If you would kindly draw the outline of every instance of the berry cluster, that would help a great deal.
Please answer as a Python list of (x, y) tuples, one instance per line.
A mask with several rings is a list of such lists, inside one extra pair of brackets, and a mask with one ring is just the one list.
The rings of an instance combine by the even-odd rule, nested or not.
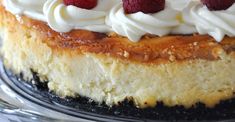
[[(146, 13), (155, 13), (164, 9), (165, 5), (165, 0), (121, 0), (123, 1), (123, 5), (125, 12), (125, 13), (129, 14), (138, 12), (140, 11)], [(91, 9), (97, 6), (97, 0), (63, 0), (65, 5), (72, 5), (76, 6), (80, 8), (89, 9)]]
[[(165, 7), (165, 0), (122, 0), (123, 4), (123, 7), (126, 14), (130, 14), (138, 12), (149, 13), (155, 13), (160, 11), (164, 9)], [(208, 7), (208, 9), (213, 10), (225, 10), (227, 9), (235, 3), (235, 0), (201, 0), (202, 3)], [(82, 8), (87, 9), (91, 9), (97, 6), (97, 0), (64, 0), (65, 5), (73, 5)]]

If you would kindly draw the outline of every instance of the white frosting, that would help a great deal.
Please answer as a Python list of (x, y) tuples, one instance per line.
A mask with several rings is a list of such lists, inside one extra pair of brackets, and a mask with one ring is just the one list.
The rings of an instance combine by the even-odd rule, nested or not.
[(174, 28), (173, 29), (171, 32), (173, 34), (189, 34), (196, 33), (197, 31), (194, 25), (192, 24), (186, 23), (183, 17), (182, 18), (183, 14), (184, 13), (188, 11), (187, 7), (188, 9), (189, 7), (187, 6), (190, 6), (192, 2), (192, 0), (167, 0), (170, 6), (175, 10), (179, 11), (179, 13), (177, 17), (178, 17), (178, 21), (180, 21), (180, 25)]
[(110, 25), (115, 32), (119, 34), (127, 37), (131, 40), (134, 41), (138, 41), (141, 37), (147, 33), (152, 34), (158, 35), (159, 36), (163, 36), (169, 34), (173, 28), (180, 24), (179, 23), (176, 19), (177, 14), (178, 12), (167, 6), (166, 7), (163, 11), (158, 12), (154, 14), (145, 14), (142, 12), (140, 12), (132, 14), (125, 14), (122, 4), (118, 4), (111, 10), (109, 15), (106, 20), (108, 25)]
[(183, 16), (186, 24), (187, 23), (195, 26), (198, 33), (204, 35), (204, 34), (208, 34), (213, 37), (216, 41), (221, 42), (225, 35), (232, 37), (235, 36), (235, 4), (228, 9), (227, 10), (215, 11), (211, 11), (205, 6), (204, 6), (197, 1), (194, 1), (190, 3), (190, 4), (185, 10), (183, 14)]
[(166, 0), (166, 6), (164, 10), (153, 14), (145, 14), (141, 12), (136, 13), (132, 14), (125, 14), (123, 8), (121, 4), (121, 0), (98, 0), (98, 5), (94, 8), (90, 10), (79, 8), (71, 5), (67, 6), (63, 4), (63, 0), (4, 0), (4, 5), (8, 11), (16, 15), (25, 15), (34, 19), (42, 21), (47, 22), (50, 27), (54, 30), (58, 32), (68, 32), (74, 29), (83, 29), (98, 32), (104, 32), (104, 33), (113, 31), (123, 36), (127, 37), (131, 40), (135, 42), (139, 40), (143, 35), (148, 34), (152, 34), (162, 36), (170, 34), (190, 34), (198, 32), (200, 34), (208, 34), (215, 38), (218, 42), (222, 40), (226, 35), (231, 37), (235, 36), (235, 14), (235, 5), (231, 6), (229, 9), (220, 11), (211, 11), (207, 9), (207, 7), (202, 5), (199, 0)]
[(174, 9), (178, 11), (182, 11), (184, 9), (189, 5), (192, 0), (166, 0), (170, 6)]
[(71, 5), (67, 6), (63, 4), (63, 0), (47, 0), (47, 1), (44, 6), (43, 11), (49, 25), (53, 30), (60, 32), (68, 32), (72, 30), (73, 29), (82, 29), (99, 32), (107, 32), (111, 31), (111, 28), (105, 24), (105, 18), (107, 13), (115, 1), (111, 0), (107, 1), (108, 0), (100, 0), (98, 4), (94, 9), (90, 10), (79, 8)]
[(23, 14), (30, 17), (34, 19), (45, 21), (46, 21), (46, 19), (42, 12), (44, 4), (47, 0), (4, 0), (4, 5), (8, 11), (9, 11), (14, 14), (18, 15), (22, 15)]

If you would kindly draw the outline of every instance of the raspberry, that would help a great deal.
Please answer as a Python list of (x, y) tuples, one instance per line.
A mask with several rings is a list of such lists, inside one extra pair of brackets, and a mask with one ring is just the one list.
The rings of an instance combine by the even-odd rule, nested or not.
[(128, 14), (139, 12), (142, 12), (147, 14), (148, 13), (155, 13), (160, 11), (164, 9), (165, 7), (165, 0), (121, 0), (123, 1), (123, 5), (125, 13)]
[(97, 0), (63, 0), (65, 5), (73, 5), (80, 8), (87, 9), (91, 9), (97, 6)]
[(213, 11), (214, 10), (225, 10), (232, 6), (233, 4), (234, 2), (235, 4), (235, 0), (201, 0), (202, 3), (207, 6), (208, 9)]

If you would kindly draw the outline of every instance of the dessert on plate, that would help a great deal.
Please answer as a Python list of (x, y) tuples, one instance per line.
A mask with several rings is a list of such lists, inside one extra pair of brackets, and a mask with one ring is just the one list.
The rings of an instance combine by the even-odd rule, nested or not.
[(23, 73), (25, 80), (30, 81), (33, 71), (39, 75), (41, 82), (49, 81), (47, 85), (51, 91), (55, 92), (59, 97), (74, 97), (81, 96), (90, 98), (99, 103), (105, 102), (109, 106), (116, 105), (126, 99), (133, 101), (137, 107), (143, 108), (148, 107), (155, 107), (159, 101), (168, 106), (182, 105), (189, 108), (198, 102), (204, 103), (207, 107), (212, 107), (217, 104), (222, 100), (226, 100), (234, 97), (235, 85), (235, 5), (233, 0), (153, 0), (53, 0), (0, 0), (0, 36), (2, 40), (1, 52), (5, 67), (12, 70), (16, 74)]

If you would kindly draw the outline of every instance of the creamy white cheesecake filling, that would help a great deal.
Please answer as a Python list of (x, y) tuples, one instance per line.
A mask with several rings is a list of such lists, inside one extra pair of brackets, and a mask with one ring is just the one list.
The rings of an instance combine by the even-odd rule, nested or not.
[(193, 34), (191, 33), (207, 34), (211, 35), (216, 41), (220, 42), (226, 35), (231, 37), (235, 36), (235, 30), (234, 28), (235, 22), (233, 21), (235, 17), (235, 5), (226, 10), (218, 11), (210, 11), (204, 6), (200, 2), (200, 0), (181, 0), (177, 1), (173, 0), (166, 0), (166, 7), (164, 10), (154, 14), (145, 14), (141, 12), (130, 14), (129, 15), (124, 13), (123, 8), (121, 4), (121, 0), (98, 0), (98, 5), (94, 8), (90, 10), (83, 9), (73, 6), (66, 6), (63, 4), (63, 0), (39, 0), (35, 1), (31, 0), (4, 0), (4, 4), (7, 10), (8, 10), (14, 14), (21, 15), (23, 14), (32, 18), (35, 19), (47, 22), (50, 27), (54, 30), (58, 32), (68, 32), (74, 29), (83, 29), (92, 31), (105, 33), (110, 32), (115, 32), (123, 36), (128, 37), (131, 41), (138, 42), (142, 36), (146, 34), (154, 34), (160, 36), (171, 34)]
[[(41, 41), (33, 31), (27, 31), (28, 34), (22, 34), (22, 30), (12, 34), (10, 31), (6, 31), (2, 50), (2, 53), (4, 57), (4, 63), (6, 67), (12, 69), (16, 73), (23, 73), (26, 79), (32, 79), (31, 69), (38, 73), (41, 79), (46, 79), (49, 81), (48, 86), (50, 90), (55, 92), (61, 97), (78, 95), (88, 97), (100, 103), (105, 102), (106, 104), (111, 106), (120, 102), (127, 98), (133, 100), (136, 106), (143, 107), (156, 106), (157, 101), (161, 101), (168, 106), (183, 105), (186, 107), (190, 107), (199, 101), (211, 107), (218, 103), (221, 100), (232, 98), (235, 87), (235, 77), (234, 73), (235, 65), (235, 61), (234, 54), (227, 55), (226, 52), (220, 51), (220, 60), (213, 61), (199, 60), (189, 60), (181, 62), (170, 62), (159, 64), (144, 64), (131, 62), (127, 62), (107, 56), (86, 53), (80, 54), (72, 51), (54, 50)], [(30, 33), (30, 37), (26, 36)]]
[(48, 85), (50, 90), (55, 92), (62, 97), (79, 95), (88, 97), (100, 103), (105, 102), (109, 105), (117, 104), (127, 98), (132, 100), (135, 102), (136, 106), (143, 107), (155, 106), (158, 100), (169, 106), (182, 105), (186, 107), (190, 107), (196, 103), (201, 102), (211, 107), (218, 103), (221, 100), (225, 100), (234, 97), (235, 85), (235, 52), (226, 53), (223, 48), (219, 46), (212, 51), (214, 55), (218, 56), (218, 60), (207, 60), (197, 59), (178, 61), (179, 60), (151, 63), (135, 62), (130, 60), (126, 60), (101, 53), (102, 54), (92, 54), (85, 51), (84, 52), (73, 48), (69, 49), (65, 49), (61, 47), (48, 44), (51, 42), (55, 42), (55, 38), (46, 38), (41, 31), (33, 27), (22, 24), (17, 22), (16, 18), (1, 8), (0, 20), (0, 35), (3, 36), (3, 47), (1, 48), (1, 52), (6, 68), (12, 69), (16, 74), (23, 72), (25, 79), (31, 80), (32, 76), (31, 69), (38, 73), (41, 79), (45, 79), (49, 81)]

